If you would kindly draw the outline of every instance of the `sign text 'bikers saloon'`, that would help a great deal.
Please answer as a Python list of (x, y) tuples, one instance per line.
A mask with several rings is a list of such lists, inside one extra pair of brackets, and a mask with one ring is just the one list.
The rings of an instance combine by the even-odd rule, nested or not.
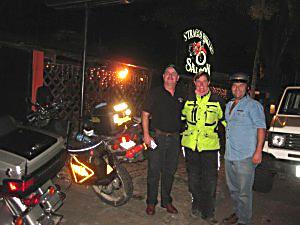
[(196, 74), (203, 71), (208, 73), (210, 76), (211, 72), (211, 65), (207, 63), (208, 56), (207, 52), (208, 53), (206, 49), (209, 49), (210, 54), (212, 55), (214, 54), (214, 50), (211, 42), (206, 34), (202, 31), (198, 29), (189, 29), (183, 33), (183, 37), (185, 42), (187, 43), (188, 53), (187, 58), (186, 56), (185, 69), (186, 71), (191, 73)]

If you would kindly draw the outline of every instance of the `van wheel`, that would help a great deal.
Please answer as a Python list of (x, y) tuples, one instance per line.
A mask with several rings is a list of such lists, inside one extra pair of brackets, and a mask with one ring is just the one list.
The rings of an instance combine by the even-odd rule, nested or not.
[(264, 169), (257, 168), (255, 173), (255, 177), (253, 186), (253, 190), (258, 192), (267, 193), (271, 191), (272, 190), (275, 173), (271, 171)]

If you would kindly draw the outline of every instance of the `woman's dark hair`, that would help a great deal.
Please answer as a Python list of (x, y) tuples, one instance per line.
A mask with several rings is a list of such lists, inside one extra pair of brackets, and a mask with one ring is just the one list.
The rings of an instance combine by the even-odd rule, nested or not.
[(193, 81), (194, 81), (198, 80), (201, 76), (205, 76), (209, 82), (210, 80), (210, 75), (206, 72), (200, 72), (194, 76)]

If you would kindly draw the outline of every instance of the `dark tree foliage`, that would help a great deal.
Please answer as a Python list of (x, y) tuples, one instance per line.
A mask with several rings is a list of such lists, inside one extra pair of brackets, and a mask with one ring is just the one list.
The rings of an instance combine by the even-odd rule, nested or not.
[[(88, 37), (88, 54), (93, 54), (99, 57), (133, 58), (144, 65), (159, 67), (171, 62), (182, 65), (185, 54), (182, 32), (189, 28), (200, 28), (208, 35), (214, 45), (215, 55), (211, 58), (212, 70), (231, 74), (238, 71), (242, 71), (251, 74), (255, 82), (257, 77), (258, 88), (266, 88), (283, 82), (290, 83), (300, 81), (294, 74), (299, 74), (299, 29), (300, 25), (299, 6), (299, 0), (161, 0), (136, 0), (130, 6), (101, 7), (90, 9)], [(46, 7), (43, 0), (1, 0), (0, 5), (0, 41), (6, 40), (57, 49), (81, 52), (83, 39), (83, 30), (84, 15), (83, 10), (56, 10)]]

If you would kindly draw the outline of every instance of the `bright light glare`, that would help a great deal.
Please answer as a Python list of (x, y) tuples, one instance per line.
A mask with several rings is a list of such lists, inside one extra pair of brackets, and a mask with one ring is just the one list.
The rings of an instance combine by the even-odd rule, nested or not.
[(89, 174), (86, 169), (86, 168), (83, 167), (79, 165), (76, 165), (72, 164), (72, 168), (74, 169), (75, 173), (79, 174), (81, 176), (85, 177), (89, 175)]
[(17, 190), (17, 187), (15, 183), (9, 182), (9, 186), (10, 190), (15, 191)]
[(128, 74), (128, 70), (126, 67), (125, 69), (118, 72), (118, 75), (120, 79), (125, 79)]
[[(91, 169), (86, 165), (78, 160), (76, 156), (72, 156), (71, 159), (70, 164), (73, 176), (74, 179), (76, 183), (82, 183), (94, 175), (94, 171)], [(78, 175), (84, 178), (80, 179), (82, 180), (77, 180), (80, 178), (76, 175)]]
[(300, 166), (298, 164), (296, 167), (296, 177), (300, 177)]
[(119, 122), (119, 118), (118, 114), (114, 114), (113, 117), (114, 124), (115, 122), (116, 124)]
[(107, 173), (106, 171), (107, 175), (111, 173), (113, 170), (113, 169), (108, 163), (107, 166)]
[(270, 107), (270, 114), (275, 114), (276, 110), (276, 106), (273, 104), (271, 104)]
[(285, 143), (285, 136), (281, 135), (274, 135), (272, 139), (272, 144), (277, 147), (280, 147), (284, 145)]
[(126, 109), (125, 114), (127, 116), (129, 116), (131, 114), (131, 110), (130, 109)]
[(132, 147), (136, 146), (136, 143), (134, 141), (130, 140), (127, 142), (126, 141), (121, 143), (120, 142), (120, 146), (127, 150), (131, 149)]
[(113, 106), (114, 110), (117, 112), (124, 110), (128, 108), (128, 105), (124, 102), (122, 103), (121, 103), (117, 105)]

